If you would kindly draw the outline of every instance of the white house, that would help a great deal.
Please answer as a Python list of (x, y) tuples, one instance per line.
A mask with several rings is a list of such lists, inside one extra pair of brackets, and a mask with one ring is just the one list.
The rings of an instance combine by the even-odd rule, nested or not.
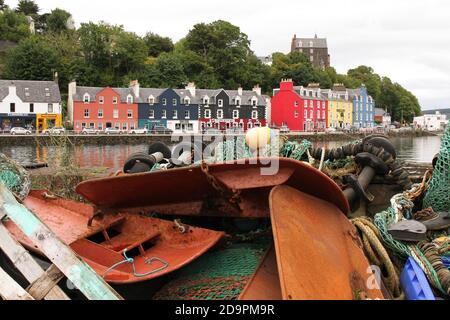
[(419, 117), (415, 117), (414, 120), (414, 125), (417, 129), (418, 128), (430, 131), (443, 131), (447, 123), (447, 116), (442, 114), (438, 111), (437, 110), (435, 114), (427, 114)]
[(0, 80), (0, 129), (7, 130), (13, 127), (25, 127), (39, 130), (40, 131), (55, 126), (61, 126), (62, 117), (61, 98), (58, 83), (51, 81), (35, 81), (13, 80)]

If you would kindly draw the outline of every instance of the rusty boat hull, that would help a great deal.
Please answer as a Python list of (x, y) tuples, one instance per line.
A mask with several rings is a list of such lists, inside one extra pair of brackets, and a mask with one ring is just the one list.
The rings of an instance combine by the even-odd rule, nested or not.
[[(343, 212), (349, 212), (349, 205), (337, 184), (327, 176), (318, 170), (302, 162), (286, 158), (265, 158), (263, 159), (249, 159), (210, 165), (206, 168), (197, 166), (147, 173), (125, 175), (91, 180), (80, 183), (76, 188), (76, 192), (93, 204), (101, 211), (105, 213), (121, 211), (132, 212), (154, 212), (171, 215), (212, 216), (247, 218), (270, 217), (268, 198), (272, 188), (279, 185), (287, 185), (323, 200), (330, 201)], [(262, 175), (261, 170), (270, 168), (274, 164), (279, 167), (274, 175)]]
[[(159, 277), (179, 269), (197, 258), (218, 243), (225, 233), (185, 225), (181, 226), (184, 232), (180, 231), (180, 226), (170, 221), (121, 212), (116, 214), (103, 216), (93, 220), (92, 226), (87, 226), (94, 213), (94, 208), (90, 205), (51, 196), (45, 191), (32, 191), (23, 204), (36, 214), (61, 240), (67, 244), (100, 275), (107, 281), (114, 284), (125, 284), (146, 281)], [(14, 237), (31, 251), (42, 254), (12, 221), (7, 221), (5, 225)], [(122, 263), (125, 259), (123, 253), (125, 249), (128, 258), (133, 258), (133, 262)]]

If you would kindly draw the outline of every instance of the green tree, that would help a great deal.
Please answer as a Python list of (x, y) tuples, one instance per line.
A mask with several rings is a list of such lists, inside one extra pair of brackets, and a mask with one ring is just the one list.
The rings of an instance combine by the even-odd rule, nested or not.
[(30, 31), (28, 23), (26, 18), (23, 14), (15, 12), (9, 9), (4, 9), (0, 14), (0, 40), (8, 40), (14, 42), (18, 42), (23, 39), (30, 35)]
[(60, 33), (68, 30), (68, 26), (67, 24), (68, 20), (71, 16), (72, 15), (68, 12), (64, 10), (56, 8), (57, 9), (52, 10), (50, 14), (46, 16), (45, 22), (46, 22), (46, 32)]
[(158, 76), (159, 80), (159, 86), (162, 87), (177, 88), (182, 86), (186, 84), (188, 80), (184, 72), (182, 61), (176, 54), (170, 53), (162, 53), (156, 61), (154, 65), (155, 71)]
[(55, 72), (57, 71), (59, 66), (57, 54), (55, 53), (54, 48), (50, 47), (44, 40), (36, 36), (21, 41), (18, 46), (11, 51), (7, 57), (5, 68), (5, 76), (10, 79), (31, 80), (52, 80)]
[(19, 12), (25, 14), (25, 15), (34, 17), (37, 16), (40, 10), (39, 7), (34, 1), (30, 0), (20, 0), (16, 9), (16, 12)]
[(2, 11), (9, 8), (8, 5), (5, 4), (4, 0), (0, 0), (0, 11)]
[(174, 50), (174, 45), (171, 39), (167, 37), (163, 37), (158, 35), (154, 33), (148, 32), (150, 33), (147, 33), (143, 40), (144, 40), (148, 49), (148, 55), (154, 57), (158, 57), (161, 53), (166, 52), (170, 52)]

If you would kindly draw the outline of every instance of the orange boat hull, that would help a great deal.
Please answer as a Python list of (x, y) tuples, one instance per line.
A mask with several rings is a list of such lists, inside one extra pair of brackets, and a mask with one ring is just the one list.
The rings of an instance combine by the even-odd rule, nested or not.
[[(220, 240), (225, 233), (183, 225), (186, 230), (183, 234), (174, 222), (127, 213), (120, 213), (113, 215), (106, 215), (101, 219), (94, 219), (91, 227), (87, 225), (94, 212), (94, 208), (89, 205), (63, 199), (48, 197), (48, 192), (42, 191), (32, 191), (23, 203), (31, 210), (63, 241), (67, 244), (100, 275), (104, 277), (106, 281), (116, 284), (122, 284), (140, 282), (156, 278), (174, 271), (193, 261), (212, 247)], [(5, 225), (17, 240), (34, 252), (40, 254), (29, 239), (21, 232), (13, 222), (7, 221)], [(126, 248), (128, 258), (133, 258), (133, 263), (123, 263), (112, 269), (111, 267), (124, 261), (123, 252)]]

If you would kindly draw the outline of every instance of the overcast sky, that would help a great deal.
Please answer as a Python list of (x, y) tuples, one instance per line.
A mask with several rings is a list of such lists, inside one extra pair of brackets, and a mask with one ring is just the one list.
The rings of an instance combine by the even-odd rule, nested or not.
[[(450, 0), (378, 0), (374, 1), (362, 0), (281, 0), (159, 0), (154, 1), (134, 0), (130, 1), (118, 0), (37, 0), (43, 14), (56, 7), (64, 9), (72, 13), (76, 23), (105, 21), (114, 24), (121, 24), (128, 30), (143, 35), (148, 31), (171, 37), (175, 42), (185, 36), (196, 22), (209, 22), (219, 19), (226, 20), (241, 27), (251, 41), (251, 46), (257, 55), (265, 55), (278, 51), (288, 53), (292, 36), (309, 37), (317, 33), (319, 37), (327, 37), (332, 66), (339, 72), (344, 73), (349, 69), (363, 64), (371, 66), (381, 75), (385, 75), (412, 91), (419, 99), (423, 109), (440, 108), (450, 108)], [(5, 0), (11, 6), (15, 6), (19, 0)]]

